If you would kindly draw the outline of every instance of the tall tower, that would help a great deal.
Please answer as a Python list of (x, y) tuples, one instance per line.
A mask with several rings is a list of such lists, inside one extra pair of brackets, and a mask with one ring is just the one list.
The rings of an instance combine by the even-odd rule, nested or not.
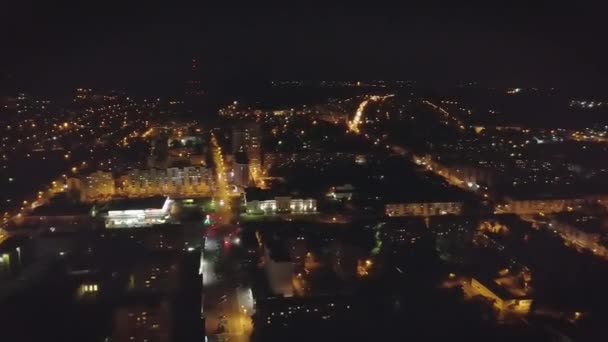
[(240, 125), (233, 128), (232, 137), (232, 153), (236, 154), (239, 150), (243, 149), (246, 153), (249, 160), (250, 176), (255, 182), (261, 175), (261, 163), (262, 159), (261, 152), (261, 130), (259, 125), (254, 123), (248, 123), (250, 124)]
[(185, 94), (188, 96), (194, 96), (196, 97), (204, 95), (205, 93), (201, 86), (200, 73), (199, 63), (198, 59), (194, 58), (191, 60), (190, 71), (189, 69), (188, 80), (186, 81)]
[(234, 173), (234, 184), (243, 187), (249, 186), (250, 182), (250, 170), (249, 160), (246, 153), (242, 147), (234, 155), (234, 165), (233, 169)]

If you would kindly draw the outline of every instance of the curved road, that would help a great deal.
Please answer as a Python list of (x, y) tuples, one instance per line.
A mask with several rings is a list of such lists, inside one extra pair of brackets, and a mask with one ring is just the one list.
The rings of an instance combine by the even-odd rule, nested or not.
[(349, 130), (355, 133), (360, 134), (360, 126), (363, 119), (364, 111), (366, 106), (372, 101), (382, 101), (395, 95), (391, 94), (390, 95), (380, 96), (375, 95), (371, 96), (360, 103), (356, 112), (352, 120), (348, 121), (348, 126)]

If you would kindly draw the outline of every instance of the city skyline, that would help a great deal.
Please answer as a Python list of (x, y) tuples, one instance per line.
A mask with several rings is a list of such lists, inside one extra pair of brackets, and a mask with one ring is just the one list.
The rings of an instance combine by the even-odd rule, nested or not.
[(188, 6), (106, 2), (62, 4), (25, 1), (8, 5), (1, 13), (0, 74), (0, 340), (20, 342), (57, 341), (125, 342), (442, 341), (552, 342), (607, 341), (608, 217), (608, 102), (606, 87), (608, 50), (600, 40), (606, 33), (604, 4), (426, 4), (421, 6), (376, 3), (337, 5), (208, 5)]

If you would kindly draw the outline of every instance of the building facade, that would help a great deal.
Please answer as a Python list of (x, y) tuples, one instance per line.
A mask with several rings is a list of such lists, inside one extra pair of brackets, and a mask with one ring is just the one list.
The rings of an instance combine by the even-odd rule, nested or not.
[(97, 171), (88, 175), (82, 179), (82, 189), (84, 194), (84, 198), (90, 200), (112, 197), (116, 193), (115, 180), (112, 172)]
[[(116, 204), (110, 204), (110, 210), (108, 210), (105, 220), (105, 224), (106, 228), (124, 228), (145, 227), (165, 223), (169, 217), (173, 201), (168, 197), (164, 199), (160, 198), (149, 198), (140, 202), (128, 203), (134, 199)], [(140, 201), (136, 199), (134, 201)]]
[(301, 214), (308, 213), (315, 213), (317, 210), (317, 204), (315, 199), (293, 199), (290, 197), (275, 197), (275, 200), (258, 200), (248, 201), (246, 205), (246, 212), (250, 214), (265, 214), (288, 213), (297, 213)]
[(185, 194), (189, 195), (196, 194), (208, 194), (212, 188), (212, 178), (210, 170), (206, 168), (198, 166), (188, 166), (190, 167), (178, 168), (140, 170), (131, 170), (123, 179), (121, 183), (122, 186), (120, 192), (124, 195), (130, 196), (151, 195), (180, 195)]
[(235, 154), (242, 148), (246, 153), (249, 160), (250, 175), (254, 180), (261, 176), (262, 170), (261, 134), (260, 126), (256, 124), (250, 124), (246, 125), (240, 126), (234, 128), (232, 134), (232, 153)]
[(505, 289), (490, 280), (483, 282), (477, 278), (472, 278), (470, 287), (472, 295), (480, 295), (490, 300), (495, 308), (502, 311), (524, 315), (529, 313), (532, 305), (532, 298), (514, 296)]
[(113, 340), (118, 341), (131, 342), (129, 341), (142, 342), (150, 341), (167, 342), (174, 340), (171, 333), (171, 306), (168, 299), (153, 301), (155, 302), (126, 304), (116, 309), (113, 314)]
[(425, 203), (408, 203), (386, 204), (385, 207), (385, 214), (388, 216), (434, 216), (451, 214), (456, 215), (462, 214), (463, 210), (463, 202), (427, 202)]
[(243, 148), (241, 148), (234, 154), (233, 171), (233, 183), (240, 187), (246, 187), (250, 185), (250, 165), (248, 157), (245, 152)]
[(533, 214), (545, 213), (544, 214), (569, 211), (577, 209), (586, 202), (584, 199), (542, 199), (514, 200), (507, 202), (509, 203), (495, 205), (495, 213)]

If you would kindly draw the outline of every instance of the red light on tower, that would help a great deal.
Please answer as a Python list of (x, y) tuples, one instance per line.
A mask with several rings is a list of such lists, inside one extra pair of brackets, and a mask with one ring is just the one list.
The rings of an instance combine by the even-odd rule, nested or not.
[(189, 80), (186, 81), (186, 89), (185, 91), (186, 95), (199, 96), (204, 95), (204, 91), (201, 88), (201, 82), (198, 78), (200, 77), (199, 72), (199, 62), (197, 58), (191, 58), (191, 67), (190, 74), (188, 77)]

